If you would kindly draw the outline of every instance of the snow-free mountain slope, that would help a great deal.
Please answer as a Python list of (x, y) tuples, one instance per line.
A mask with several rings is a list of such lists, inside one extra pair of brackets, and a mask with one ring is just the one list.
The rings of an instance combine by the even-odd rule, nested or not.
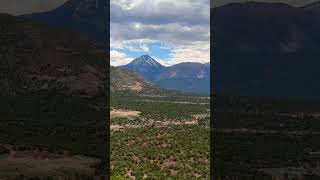
[(147, 55), (143, 55), (139, 57), (133, 60), (133, 61), (126, 65), (122, 66), (122, 68), (132, 71), (148, 80), (155, 80), (156, 76), (166, 67), (163, 66), (154, 59), (151, 57)]
[(182, 63), (167, 67), (162, 65), (155, 60), (151, 57), (147, 55), (144, 55), (135, 59), (127, 65), (121, 66), (121, 68), (129, 70), (139, 75), (152, 82), (156, 85), (162, 88), (183, 91), (187, 92), (204, 93), (209, 93), (210, 89), (210, 63), (203, 64), (199, 63), (188, 62)]

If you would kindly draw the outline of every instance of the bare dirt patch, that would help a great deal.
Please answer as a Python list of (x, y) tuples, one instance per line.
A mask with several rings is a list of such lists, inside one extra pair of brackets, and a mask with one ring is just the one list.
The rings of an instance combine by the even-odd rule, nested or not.
[(204, 119), (211, 116), (210, 115), (209, 113), (203, 113), (205, 114), (200, 114), (192, 115), (192, 117), (193, 117), (197, 120)]
[(123, 90), (131, 90), (137, 92), (141, 92), (144, 88), (144, 86), (139, 82), (135, 82), (133, 83), (129, 83), (120, 85), (120, 89)]
[(188, 120), (184, 121), (156, 121), (156, 123), (158, 123), (157, 127), (165, 127), (175, 125), (196, 125), (198, 123), (197, 120)]
[(122, 130), (136, 128), (141, 128), (146, 126), (142, 125), (123, 125), (113, 124), (115, 125), (110, 125), (110, 129), (114, 131)]
[(181, 125), (197, 125), (198, 123), (198, 121), (196, 120), (190, 120), (188, 121), (183, 121), (179, 122), (175, 121), (154, 121), (151, 123), (139, 125), (130, 125), (128, 124), (124, 125), (114, 124), (110, 125), (110, 129), (114, 131), (130, 129), (135, 128), (147, 128), (145, 127), (160, 128), (167, 127)]
[(143, 100), (141, 101), (148, 102), (157, 102), (161, 103), (163, 102), (167, 103), (180, 104), (188, 104), (203, 105), (207, 105), (211, 103), (194, 102), (180, 101), (171, 101), (159, 100), (155, 100), (145, 99), (147, 100)]
[(158, 139), (166, 137), (170, 137), (174, 135), (175, 134), (173, 134), (166, 132), (162, 131), (162, 132), (157, 133), (156, 138)]
[(172, 161), (167, 161), (162, 163), (162, 167), (174, 167), (176, 164), (176, 162)]
[(135, 84), (131, 85), (128, 86), (128, 88), (134, 91), (135, 91), (139, 92), (143, 90), (143, 87), (141, 83), (137, 82)]
[(179, 120), (175, 119), (166, 119), (162, 121), (156, 121), (152, 119), (145, 119), (142, 117), (140, 117), (141, 112), (132, 110), (118, 109), (112, 109), (110, 112), (111, 116), (111, 120), (113, 118), (126, 118), (132, 120), (142, 120), (144, 121), (139, 124), (130, 124), (132, 123), (120, 124), (114, 123), (110, 125), (110, 129), (113, 131), (118, 131), (135, 128), (146, 128), (150, 127), (155, 128), (160, 128), (173, 126), (184, 125), (195, 125), (199, 124), (199, 121), (208, 117), (210, 117), (210, 114), (206, 113), (202, 114), (191, 115), (192, 119)]
[(112, 109), (110, 112), (111, 118), (134, 118), (139, 117), (141, 112), (139, 111), (132, 110), (118, 109)]
[(23, 174), (27, 176), (57, 176), (74, 175), (75, 173), (89, 175), (94, 175), (95, 168), (93, 168), (99, 161), (98, 159), (79, 155), (70, 155), (69, 153), (59, 154), (51, 153), (47, 151), (31, 150), (21, 151), (9, 149), (10, 150), (8, 153), (0, 155), (0, 177), (7, 176), (16, 176), (20, 174)]

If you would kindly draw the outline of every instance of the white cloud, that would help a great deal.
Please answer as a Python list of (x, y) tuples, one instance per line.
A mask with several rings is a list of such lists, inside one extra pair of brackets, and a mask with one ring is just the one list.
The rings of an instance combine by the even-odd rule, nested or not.
[(124, 42), (122, 41), (116, 41), (111, 38), (110, 39), (110, 48), (113, 49), (125, 49), (126, 47)]
[(111, 37), (115, 40), (129, 40), (134, 41), (138, 39), (143, 39), (160, 40), (168, 43), (172, 42), (189, 41), (208, 41), (210, 38), (210, 27), (209, 22), (205, 25), (183, 25), (178, 23), (160, 24), (145, 24), (141, 23), (139, 26), (139, 29), (137, 29), (135, 23), (115, 23), (111, 22), (111, 33), (110, 31)]
[(144, 52), (150, 52), (149, 47), (145, 44), (143, 44), (138, 47)]
[(155, 57), (153, 57), (154, 59), (162, 65), (165, 66), (171, 66), (175, 64), (176, 63), (172, 63), (172, 61), (170, 61), (167, 59), (162, 59)]
[(210, 61), (210, 44), (205, 42), (197, 42), (190, 44), (176, 47), (176, 48), (172, 50), (170, 56), (171, 56), (170, 61), (175, 62), (173, 63), (189, 62), (193, 62), (206, 63)]
[(113, 49), (119, 49), (117, 50), (124, 49), (128, 49), (129, 51), (136, 52), (150, 52), (150, 50), (148, 46), (148, 44), (153, 42), (157, 42), (156, 40), (144, 39), (126, 40), (115, 40), (111, 39), (110, 42), (110, 48)]
[(113, 66), (118, 66), (127, 64), (133, 60), (134, 59), (130, 58), (125, 54), (115, 50), (111, 50), (110, 53), (110, 65)]
[(205, 63), (209, 62), (210, 58), (210, 44), (205, 42), (194, 42), (194, 43), (187, 45), (180, 45), (173, 49), (170, 54), (170, 57), (166, 59), (161, 59), (155, 58), (158, 62), (165, 66), (171, 66), (179, 63), (186, 62), (192, 62)]

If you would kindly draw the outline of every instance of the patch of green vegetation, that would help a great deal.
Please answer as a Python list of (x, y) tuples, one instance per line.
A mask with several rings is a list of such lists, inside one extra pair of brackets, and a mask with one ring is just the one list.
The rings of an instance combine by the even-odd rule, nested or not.
[[(181, 102), (188, 102), (186, 103), (172, 103), (165, 98), (160, 101), (153, 101), (147, 97), (142, 97), (130, 95), (121, 94), (113, 95), (112, 94), (110, 106), (116, 108), (120, 108), (136, 110), (141, 112), (141, 116), (151, 119), (162, 121), (166, 119), (171, 119), (182, 120), (193, 119), (192, 115), (207, 113), (210, 108), (210, 104), (187, 104), (189, 103), (195, 102), (191, 99), (190, 101), (189, 97), (179, 97)], [(198, 99), (202, 99), (199, 96)]]
[(140, 111), (141, 113), (139, 117), (131, 118), (117, 118), (111, 119), (111, 124), (124, 125), (137, 125), (133, 128), (128, 128), (118, 131), (112, 131), (111, 136), (111, 175), (114, 176), (128, 177), (133, 176), (139, 179), (201, 179), (209, 179), (209, 125), (210, 117), (202, 118), (197, 124), (189, 124), (169, 125), (165, 127), (150, 126), (146, 127), (140, 126), (152, 121), (168, 122), (166, 121), (181, 122), (184, 120), (194, 120), (193, 115), (200, 114), (209, 114), (209, 103), (202, 104), (178, 103), (175, 102), (209, 102), (209, 99), (198, 96), (185, 96), (180, 94), (179, 96), (140, 96), (122, 93), (111, 95), (111, 107), (122, 109)]
[(128, 179), (123, 177), (117, 176), (112, 176), (111, 175), (110, 180), (128, 180)]
[(122, 176), (126, 174), (130, 171), (132, 175), (139, 179), (146, 176), (152, 179), (162, 178), (181, 179), (187, 179), (199, 177), (201, 179), (209, 179), (209, 129), (201, 126), (193, 125), (182, 125), (180, 126), (174, 126), (167, 128), (140, 128), (121, 131), (113, 132), (111, 140), (111, 174)]

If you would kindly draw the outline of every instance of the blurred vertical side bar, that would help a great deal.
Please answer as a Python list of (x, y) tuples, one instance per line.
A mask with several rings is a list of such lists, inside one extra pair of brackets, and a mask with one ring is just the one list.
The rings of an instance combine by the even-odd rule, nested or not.
[(27, 3), (23, 1), (0, 1), (0, 124), (0, 179), (109, 179), (109, 155), (110, 151), (109, 112), (109, 70), (110, 64), (109, 49), (109, 32), (110, 1), (104, 0), (55, 0), (49, 1), (33, 0)]
[(213, 18), (215, 17), (212, 17), (213, 12), (213, 7), (214, 1), (212, 0), (210, 0), (210, 62), (211, 60), (210, 67), (211, 71), (210, 72), (210, 179), (213, 180), (215, 179), (215, 175), (214, 177), (215, 172), (214, 169), (215, 164), (214, 162), (215, 158), (214, 154), (215, 150), (214, 144), (215, 146), (214, 139), (214, 128), (215, 118), (214, 113), (215, 109), (214, 107), (215, 101), (214, 96), (215, 98), (214, 87), (214, 78), (215, 78), (214, 74), (215, 70), (214, 59), (214, 40), (213, 22)]
[(319, 179), (319, 153), (320, 125), (319, 121), (320, 103), (320, 86), (317, 82), (320, 74), (319, 68), (320, 28), (320, 6), (318, 0), (302, 1), (276, 0), (257, 0), (253, 1), (239, 0), (214, 0), (211, 15), (211, 29), (213, 33), (212, 54), (214, 61), (212, 74), (214, 81), (213, 117), (214, 121), (213, 158), (213, 179), (231, 179), (235, 180), (250, 179), (254, 180), (291, 179), (307, 180), (312, 179)]

